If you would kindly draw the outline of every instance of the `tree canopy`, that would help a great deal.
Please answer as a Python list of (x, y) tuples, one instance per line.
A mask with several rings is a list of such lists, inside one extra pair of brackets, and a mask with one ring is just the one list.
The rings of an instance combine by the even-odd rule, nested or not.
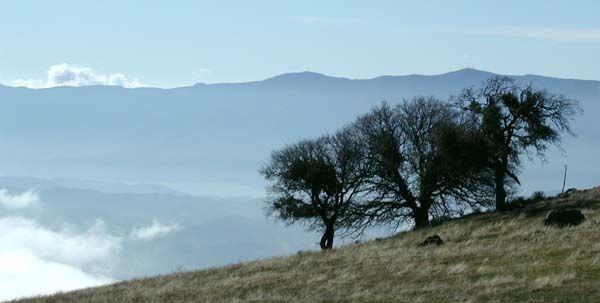
[(432, 97), (416, 97), (393, 106), (385, 103), (358, 119), (355, 125), (365, 145), (367, 166), (371, 169), (369, 181), (371, 200), (364, 204), (360, 215), (366, 222), (389, 223), (403, 223), (410, 220), (417, 228), (428, 225), (432, 216), (446, 216), (481, 202), (485, 180), (481, 158), (470, 156), (479, 148), (477, 132), (472, 131), (472, 121), (467, 120), (449, 104)]
[(297, 143), (285, 147), (272, 153), (270, 161), (260, 172), (273, 183), (270, 189), (270, 195), (269, 208), (272, 214), (289, 223), (300, 222), (308, 224), (310, 227), (322, 229), (323, 233), (320, 243), (321, 249), (329, 249), (333, 247), (333, 239), (337, 228), (348, 227), (348, 220), (358, 199), (366, 192), (367, 169), (362, 149), (352, 128), (345, 128), (331, 136), (325, 136), (312, 140), (303, 140)]
[(562, 133), (574, 134), (569, 124), (581, 110), (577, 101), (561, 95), (552, 94), (544, 90), (537, 89), (530, 85), (522, 87), (516, 84), (513, 78), (497, 76), (487, 80), (482, 87), (465, 89), (460, 95), (454, 98), (455, 103), (461, 108), (474, 116), (484, 136), (488, 152), (488, 166), (494, 173), (496, 209), (501, 210), (506, 208), (506, 186), (512, 183), (520, 184), (518, 173), (522, 154), (533, 151), (537, 156), (543, 157), (549, 146), (560, 144)]

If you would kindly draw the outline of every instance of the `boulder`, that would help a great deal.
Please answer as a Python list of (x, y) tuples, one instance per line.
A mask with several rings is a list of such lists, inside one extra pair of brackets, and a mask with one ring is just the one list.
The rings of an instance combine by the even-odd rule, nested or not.
[(576, 226), (580, 224), (585, 221), (585, 217), (579, 210), (575, 209), (568, 208), (566, 209), (554, 209), (549, 211), (546, 216), (543, 223), (547, 226), (566, 227), (572, 226)]
[(439, 235), (436, 234), (425, 239), (426, 240), (418, 245), (420, 247), (432, 245), (436, 245), (438, 246), (444, 244), (444, 242)]

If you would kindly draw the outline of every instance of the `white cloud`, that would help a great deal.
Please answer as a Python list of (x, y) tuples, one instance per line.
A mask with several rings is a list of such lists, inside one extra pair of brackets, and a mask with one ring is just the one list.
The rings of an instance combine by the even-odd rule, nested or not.
[(160, 236), (162, 236), (180, 229), (181, 228), (178, 224), (166, 225), (161, 223), (154, 219), (152, 225), (144, 227), (134, 228), (130, 234), (130, 238), (137, 240), (148, 241)]
[(103, 222), (99, 219), (91, 226), (83, 232), (78, 231), (73, 228), (66, 227), (59, 231), (52, 231), (37, 224), (33, 221), (29, 219), (18, 217), (5, 217), (0, 220), (0, 230), (7, 231), (11, 231), (0, 235), (0, 243), (10, 243), (15, 247), (20, 247), (32, 252), (36, 255), (48, 260), (67, 263), (78, 266), (84, 266), (108, 260), (120, 250), (121, 241), (119, 237), (112, 236), (107, 232)]
[(19, 79), (9, 82), (8, 85), (13, 86), (22, 86), (30, 88), (47, 88), (59, 86), (82, 86), (101, 85), (120, 86), (130, 88), (147, 86), (140, 82), (139, 78), (129, 78), (120, 73), (116, 73), (107, 75), (99, 74), (91, 68), (87, 67), (72, 65), (65, 63), (50, 66), (48, 71), (46, 80), (36, 79)]
[(29, 207), (38, 203), (40, 199), (38, 194), (32, 190), (17, 194), (9, 194), (6, 189), (0, 189), (0, 204), (6, 208), (11, 209), (21, 209)]
[(58, 231), (42, 226), (30, 219), (19, 217), (1, 217), (0, 222), (0, 300), (4, 300), (18, 297), (52, 293), (58, 291), (63, 291), (105, 284), (111, 282), (102, 272), (114, 259), (121, 247), (121, 238), (112, 236), (108, 234), (102, 222), (98, 221), (86, 230), (82, 232), (68, 228)]
[(600, 42), (600, 28), (575, 29), (569, 28), (534, 27), (502, 27), (500, 28), (492, 28), (477, 30), (465, 30), (465, 32), (477, 34), (481, 34), (501, 36), (533, 38), (561, 42)]

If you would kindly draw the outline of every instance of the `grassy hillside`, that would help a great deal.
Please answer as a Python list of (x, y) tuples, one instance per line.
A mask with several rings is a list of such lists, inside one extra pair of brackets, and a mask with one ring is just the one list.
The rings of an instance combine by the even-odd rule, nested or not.
[[(474, 215), (421, 230), (405, 232), (383, 240), (351, 245), (326, 252), (308, 252), (295, 255), (193, 272), (188, 272), (118, 283), (113, 285), (38, 298), (22, 300), (17, 302), (227, 302), (600, 302), (600, 188), (573, 193), (569, 198), (549, 200), (511, 212)], [(543, 227), (543, 217), (550, 208), (568, 205), (575, 206), (582, 210), (587, 219), (581, 226), (563, 229)], [(417, 247), (418, 243), (432, 234), (439, 234), (447, 243), (438, 247)]]

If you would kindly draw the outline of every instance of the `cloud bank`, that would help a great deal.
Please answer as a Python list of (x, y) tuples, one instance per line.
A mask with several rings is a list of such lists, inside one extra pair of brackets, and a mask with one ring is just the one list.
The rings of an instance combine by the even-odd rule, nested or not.
[(8, 85), (12, 86), (32, 88), (48, 88), (60, 86), (90, 86), (94, 85), (119, 86), (129, 88), (142, 87), (146, 86), (137, 77), (130, 78), (120, 73), (116, 73), (107, 75), (100, 74), (89, 67), (77, 66), (64, 63), (50, 66), (45, 80), (37, 79), (19, 79), (9, 82)]
[(8, 209), (20, 209), (27, 208), (34, 205), (38, 204), (40, 199), (38, 194), (32, 190), (28, 191), (18, 194), (9, 194), (6, 189), (0, 189), (0, 205)]
[(87, 287), (103, 285), (111, 282), (107, 278), (94, 277), (87, 274), (78, 269), (68, 265), (56, 262), (44, 260), (34, 255), (27, 251), (14, 251), (0, 251), (0, 266), (2, 274), (0, 277), (0, 301), (18, 298), (28, 296), (35, 294), (48, 294), (60, 291), (64, 291)]
[(30, 219), (19, 217), (1, 217), (0, 222), (0, 301), (20, 297), (64, 291), (105, 284), (111, 282), (110, 278), (105, 277), (98, 268), (105, 268), (117, 254), (121, 246), (121, 239), (108, 234), (100, 220), (85, 231), (81, 232), (73, 231), (67, 228), (57, 231), (42, 226)]
[(111, 277), (117, 270), (128, 241), (149, 241), (168, 234), (182, 228), (177, 224), (163, 224), (156, 220), (150, 225), (136, 228), (116, 235), (110, 232), (103, 220), (97, 219), (86, 226), (76, 226), (65, 223), (58, 223), (58, 227), (50, 227), (38, 222), (38, 217), (31, 218), (27, 217), (28, 209), (34, 207), (40, 211), (45, 212), (39, 194), (31, 190), (19, 193), (12, 193), (5, 189), (0, 189), (0, 301), (29, 296), (49, 294), (60, 291), (65, 291), (106, 284), (115, 281)]

